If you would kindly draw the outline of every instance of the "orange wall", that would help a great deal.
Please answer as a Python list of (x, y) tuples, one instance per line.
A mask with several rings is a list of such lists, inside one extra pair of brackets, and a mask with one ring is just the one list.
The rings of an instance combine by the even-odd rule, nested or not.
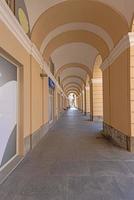
[[(103, 91), (102, 82), (97, 82), (98, 83), (93, 83), (93, 115), (96, 116), (101, 116), (102, 118), (103, 114)], [(93, 76), (93, 80), (99, 80), (101, 81), (102, 79), (102, 72), (100, 68), (100, 65), (96, 65), (94, 68)]]
[(43, 116), (43, 122), (45, 125), (48, 121), (48, 98), (49, 94), (48, 81), (48, 77), (47, 77), (43, 79), (43, 111), (44, 109)]
[[(30, 134), (30, 56), (26, 51), (19, 43), (13, 35), (1, 21), (0, 22), (0, 47), (2, 48), (18, 61), (23, 65), (23, 78), (22, 82), (24, 91), (24, 100), (23, 105), (24, 103), (23, 117), (23, 121), (24, 125), (23, 128), (23, 133), (24, 137)], [(9, 44), (10, 42), (10, 46)]]
[[(21, 114), (22, 118), (21, 123), (21, 128), (20, 133), (22, 134), (19, 146), (20, 144), (22, 147), (21, 152), (23, 155), (23, 148), (24, 138), (28, 136), (38, 129), (44, 124), (48, 122), (48, 79), (43, 81), (40, 75), (42, 71), (39, 65), (34, 58), (30, 55), (28, 53), (14, 36), (0, 20), (0, 47), (7, 52), (10, 56), (21, 64), (22, 72), (21, 88), (24, 90), (20, 92), (24, 94), (23, 95), (21, 100), (22, 102), (20, 106), (21, 106)], [(43, 95), (44, 93), (44, 97), (43, 99)]]
[(43, 113), (42, 102), (42, 98), (43, 98), (42, 94), (43, 90), (42, 85), (42, 77), (41, 79), (40, 75), (42, 71), (39, 65), (34, 58), (32, 58), (31, 65), (32, 66), (31, 73), (31, 110), (31, 126), (32, 124), (31, 131), (32, 133), (39, 129), (43, 124), (42, 111)]
[(103, 72), (104, 95), (104, 121), (125, 134), (129, 135), (131, 134), (130, 123), (130, 94), (129, 71), (130, 67), (129, 62), (129, 50), (126, 50), (125, 52), (121, 54), (115, 62), (107, 69)]
[[(134, 47), (131, 47), (130, 52), (130, 96), (131, 110), (131, 135), (134, 136)], [(134, 29), (134, 26), (133, 27)]]
[(111, 79), (109, 77), (110, 69), (108, 68), (104, 70), (103, 73), (103, 116), (104, 122), (105, 122), (110, 125), (110, 84), (109, 80)]
[(96, 116), (103, 116), (103, 96), (102, 92), (103, 88), (102, 89), (102, 84), (101, 83), (97, 84), (99, 83), (95, 84), (93, 84), (93, 115)]
[(87, 84), (86, 93), (86, 112), (89, 113), (90, 113), (90, 89), (88, 85)]

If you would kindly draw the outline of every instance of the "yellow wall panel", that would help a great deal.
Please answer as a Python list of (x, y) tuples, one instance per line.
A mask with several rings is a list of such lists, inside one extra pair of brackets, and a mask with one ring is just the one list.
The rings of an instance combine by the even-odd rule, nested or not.
[(108, 124), (110, 124), (110, 92), (109, 77), (109, 68), (108, 68), (104, 70), (103, 73), (103, 114), (104, 122)]
[[(8, 53), (15, 59), (20, 63), (22, 64), (23, 68), (23, 78), (22, 82), (24, 91), (24, 95), (23, 100), (24, 98), (23, 106), (24, 104), (23, 115), (23, 125), (24, 123), (23, 129), (23, 133), (24, 137), (30, 135), (30, 56), (14, 36), (4, 24), (0, 20), (0, 47), (6, 51)], [(9, 44), (10, 42), (10, 46)]]
[(32, 58), (32, 65), (31, 74), (32, 72), (31, 78), (32, 76), (31, 83), (31, 95), (32, 95), (31, 97), (32, 109), (31, 113), (32, 119), (31, 118), (32, 122), (31, 120), (32, 127), (31, 129), (32, 133), (37, 130), (43, 125), (42, 122), (43, 118), (42, 120), (42, 111), (43, 113), (42, 104), (42, 77), (41, 79), (40, 74), (42, 71), (39, 65), (35, 60), (36, 59)]

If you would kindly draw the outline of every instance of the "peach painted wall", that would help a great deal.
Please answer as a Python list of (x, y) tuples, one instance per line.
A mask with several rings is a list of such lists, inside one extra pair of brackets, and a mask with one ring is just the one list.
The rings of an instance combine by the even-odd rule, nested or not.
[[(2, 22), (0, 20), (0, 47), (12, 57), (22, 65), (22, 75), (21, 88), (24, 90), (20, 92), (23, 93), (21, 109), (21, 114), (23, 118), (21, 122), (21, 132), (22, 132), (20, 144), (21, 148), (21, 152), (23, 155), (23, 146), (24, 138), (28, 136), (32, 133), (37, 130), (44, 124), (48, 122), (48, 80), (44, 80), (44, 84), (42, 78), (41, 79), (40, 74), (42, 71), (39, 65), (34, 58), (30, 56), (27, 52), (14, 36)], [(44, 101), (43, 99), (43, 89), (44, 90)], [(23, 104), (23, 108), (22, 110), (22, 106)]]
[(108, 68), (104, 70), (103, 73), (103, 116), (104, 122), (105, 122), (110, 125), (110, 81), (109, 83), (110, 79), (110, 69)]
[(42, 104), (42, 98), (43, 98), (42, 94), (43, 90), (42, 83), (42, 77), (41, 79), (40, 75), (42, 71), (39, 65), (34, 58), (32, 58), (31, 65), (32, 66), (31, 73), (31, 117), (32, 115), (31, 122), (31, 131), (32, 133), (39, 129), (43, 124), (42, 121), (42, 111), (43, 113)]
[(130, 67), (129, 60), (130, 54), (129, 50), (126, 50), (125, 52), (121, 54), (111, 66), (103, 72), (104, 95), (104, 122), (105, 122), (125, 134), (129, 135), (131, 134), (130, 115), (130, 71)]
[(57, 95), (56, 102), (56, 107), (57, 113), (57, 117), (59, 117), (61, 112), (63, 111), (63, 98), (59, 89), (57, 87), (56, 90), (56, 95), (57, 93), (56, 97)]
[(99, 83), (95, 84), (93, 84), (93, 116), (101, 116), (102, 118), (103, 114), (103, 94), (102, 92), (103, 88), (102, 90), (102, 85), (101, 83), (97, 84)]
[[(131, 135), (134, 136), (134, 47), (131, 47), (130, 50), (130, 97), (131, 111)], [(134, 30), (134, 26), (133, 24), (133, 28)]]
[(83, 100), (82, 98), (83, 105), (82, 110), (83, 108), (83, 112), (86, 112), (86, 107), (85, 102), (86, 104), (86, 98), (85, 100), (86, 97), (85, 92), (86, 92), (84, 88), (82, 92), (82, 96)]
[(86, 89), (86, 112), (89, 113), (90, 113), (90, 88), (88, 86)]
[(60, 93), (57, 89), (57, 118), (61, 117), (60, 116), (60, 108), (61, 102)]
[(49, 97), (48, 99), (49, 95), (49, 91), (48, 82), (48, 77), (44, 77), (46, 78), (43, 78), (43, 103), (42, 101), (43, 105), (43, 111), (44, 109), (43, 116), (43, 124), (46, 124), (48, 121), (48, 101)]
[(82, 109), (82, 95), (79, 95), (78, 100), (78, 107), (81, 111)]
[(90, 83), (90, 114), (93, 118), (93, 85), (91, 80)]
[(89, 113), (90, 113), (90, 89), (89, 78), (87, 75), (86, 84), (86, 112)]
[[(1, 21), (0, 22), (0, 47), (2, 48), (14, 58), (23, 65), (23, 79), (22, 81), (24, 93), (24, 100), (23, 105), (24, 103), (23, 118), (23, 125), (24, 123), (23, 129), (23, 133), (24, 137), (30, 135), (30, 56), (13, 35)], [(9, 44), (10, 42), (10, 46)]]
[(55, 87), (54, 92), (54, 118), (58, 117), (57, 116), (57, 91)]
[(94, 81), (101, 80), (98, 83), (96, 82), (93, 83), (93, 115), (96, 116), (101, 116), (102, 118), (103, 114), (103, 94), (102, 79), (102, 72), (100, 68), (99, 67), (101, 66), (95, 66), (93, 74), (93, 80), (96, 80)]

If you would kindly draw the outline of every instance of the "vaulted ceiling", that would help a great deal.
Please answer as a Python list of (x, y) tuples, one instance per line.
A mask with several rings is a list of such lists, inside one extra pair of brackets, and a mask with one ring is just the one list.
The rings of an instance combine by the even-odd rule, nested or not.
[(51, 58), (54, 64), (55, 68), (55, 75), (56, 77), (60, 76), (61, 83), (67, 94), (73, 90), (77, 93), (81, 92), (82, 85), (85, 85), (87, 74), (90, 78), (95, 64), (99, 62), (96, 59), (98, 55), (100, 55), (99, 59), (101, 64), (109, 54), (109, 53), (123, 36), (129, 32), (132, 23), (134, 2), (133, 0), (62, 0), (24, 0), (27, 8), (29, 19), (31, 34), (31, 39), (35, 44), (42, 54), (45, 60), (47, 61)]

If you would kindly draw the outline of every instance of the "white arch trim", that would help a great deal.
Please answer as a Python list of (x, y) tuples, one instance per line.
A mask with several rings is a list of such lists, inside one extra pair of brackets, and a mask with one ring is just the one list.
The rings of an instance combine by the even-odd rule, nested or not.
[[(60, 3), (68, 1), (68, 0), (37, 0), (23, 0), (25, 1), (28, 12), (30, 24), (30, 28), (32, 29), (35, 23), (41, 14), (43, 13), (50, 8)], [(129, 0), (130, 2), (129, 4), (128, 1), (124, 0), (119, 0), (115, 1), (111, 0), (96, 0), (96, 2), (104, 3), (104, 4), (116, 9), (118, 11), (125, 17), (129, 24), (131, 23), (131, 19), (133, 14), (133, 10), (134, 2), (133, 0)]]
[(68, 23), (70, 24), (66, 24), (58, 27), (49, 33), (47, 37), (44, 40), (41, 46), (40, 51), (43, 55), (44, 48), (45, 49), (50, 41), (54, 38), (60, 34), (68, 31), (81, 30), (88, 31), (93, 33), (100, 37), (100, 38), (104, 40), (107, 45), (110, 51), (114, 46), (114, 44), (111, 38), (107, 32), (105, 30), (98, 26), (90, 23)]
[(98, 54), (97, 48), (96, 50), (93, 46), (92, 46), (88, 44), (80, 42), (69, 43), (57, 48), (53, 53), (52, 51), (51, 57), (55, 66), (55, 67), (57, 71), (60, 67), (58, 66), (63, 66), (69, 63), (78, 63), (83, 64), (87, 66), (89, 66), (89, 68), (92, 68), (94, 64), (95, 59)]

